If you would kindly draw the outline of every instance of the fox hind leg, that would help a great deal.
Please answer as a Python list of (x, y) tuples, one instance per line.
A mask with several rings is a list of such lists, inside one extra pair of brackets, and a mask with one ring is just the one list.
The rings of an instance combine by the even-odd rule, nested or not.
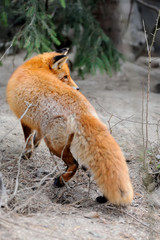
[(54, 185), (58, 187), (61, 187), (65, 185), (65, 182), (67, 182), (73, 177), (76, 172), (78, 167), (78, 163), (73, 157), (71, 152), (70, 151), (70, 145), (73, 139), (73, 135), (69, 135), (67, 143), (64, 149), (63, 150), (63, 155), (61, 156), (63, 161), (64, 161), (67, 166), (67, 168), (66, 172), (62, 174), (62, 175), (55, 179)]
[(56, 148), (53, 144), (53, 140), (51, 140), (46, 137), (44, 139), (51, 153), (55, 155), (63, 160), (67, 166), (66, 172), (61, 175), (55, 179), (54, 184), (57, 187), (62, 187), (66, 184), (64, 183), (67, 182), (73, 177), (76, 172), (78, 167), (78, 163), (73, 157), (71, 152), (70, 151), (70, 145), (72, 141), (73, 137), (73, 135), (70, 135), (66, 144), (64, 145), (66, 146), (61, 146), (59, 149), (58, 144)]
[(76, 160), (72, 157), (69, 159), (67, 158), (63, 158), (63, 160), (66, 164), (67, 165), (67, 169), (65, 173), (64, 173), (60, 176), (55, 179), (54, 184), (57, 187), (62, 187), (66, 184), (64, 183), (67, 182), (73, 177), (77, 170), (78, 166), (78, 164)]

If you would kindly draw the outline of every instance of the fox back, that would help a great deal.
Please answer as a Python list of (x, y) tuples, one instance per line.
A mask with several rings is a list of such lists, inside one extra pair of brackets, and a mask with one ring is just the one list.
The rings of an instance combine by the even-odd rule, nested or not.
[[(108, 131), (106, 125), (100, 121), (94, 108), (85, 97), (81, 93), (55, 77), (51, 70), (49, 73), (47, 69), (43, 69), (43, 75), (41, 68), (35, 66), (34, 71), (27, 68), (27, 72), (23, 69), (18, 69), (11, 77), (8, 83), (7, 90), (7, 100), (11, 109), (21, 121), (22, 126), (26, 142), (26, 150), (32, 152), (42, 138), (51, 152), (57, 156), (62, 158), (68, 167), (67, 171), (55, 180), (55, 185), (61, 187), (75, 174), (79, 162), (89, 167), (93, 174), (95, 181), (105, 196), (111, 202), (115, 204), (127, 205), (131, 203), (133, 198), (133, 191), (126, 162), (122, 152), (119, 146)], [(28, 138), (33, 131), (36, 131), (36, 136)], [(29, 159), (30, 154), (26, 153), (26, 155)]]

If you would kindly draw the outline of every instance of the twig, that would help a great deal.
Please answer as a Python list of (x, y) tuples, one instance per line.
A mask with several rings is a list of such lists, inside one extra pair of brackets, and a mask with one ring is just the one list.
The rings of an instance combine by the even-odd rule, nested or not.
[(156, 233), (160, 235), (160, 232), (157, 231), (144, 222), (141, 221), (137, 218), (132, 215), (133, 214), (128, 213), (125, 211), (119, 208), (114, 207), (110, 206), (106, 206), (106, 208), (113, 210), (115, 210), (127, 215), (128, 216), (132, 218), (145, 227), (146, 227)]
[(0, 173), (0, 209), (2, 205), (3, 206), (6, 204), (8, 196), (7, 195), (6, 189), (3, 182), (3, 178), (1, 172)]
[(148, 65), (148, 71), (147, 88), (147, 92), (146, 109), (146, 125), (145, 131), (146, 137), (144, 153), (144, 166), (147, 171), (148, 171), (148, 164), (147, 157), (148, 141), (148, 126), (149, 110), (149, 101), (150, 89), (151, 73), (151, 67), (152, 59), (151, 54), (153, 46), (155, 40), (156, 34), (158, 30), (158, 25), (160, 17), (160, 11), (159, 9), (158, 15), (156, 21), (155, 29), (153, 35), (152, 41), (150, 46), (149, 47), (146, 31), (144, 21), (143, 22), (144, 32), (147, 46), (148, 58), (149, 58)]
[(135, 1), (143, 5), (144, 6), (145, 6), (157, 12), (158, 14), (159, 12), (159, 8), (153, 5), (146, 2), (146, 1), (141, 0), (137, 0)]
[(17, 192), (19, 183), (20, 169), (20, 164), (22, 157), (24, 151), (29, 140), (32, 136), (34, 134), (30, 134), (25, 143), (25, 145), (20, 156), (18, 160), (18, 170), (16, 178), (16, 183), (14, 192), (12, 198), (14, 198)]
[(114, 116), (112, 115), (111, 115), (108, 121), (109, 131), (111, 134), (112, 132), (112, 130), (110, 122), (112, 117)]
[(18, 169), (16, 178), (16, 182), (13, 194), (12, 195), (7, 202), (8, 205), (12, 200), (13, 200), (16, 195), (18, 189), (19, 183), (20, 169), (20, 165), (23, 153), (30, 138), (31, 138), (32, 134), (30, 134), (30, 135), (27, 139), (25, 143), (25, 145), (22, 151), (18, 160)]
[(2, 169), (7, 167), (11, 165), (13, 163), (17, 162), (17, 159), (12, 159), (14, 160), (9, 161), (6, 163), (0, 165), (0, 170), (2, 170)]
[[(56, 165), (52, 171), (40, 180), (39, 184), (37, 184), (34, 186), (32, 186), (32, 188), (36, 187), (37, 188), (34, 194), (35, 195), (33, 195), (23, 204), (19, 206), (15, 207), (14, 211), (17, 211), (27, 206), (32, 199), (39, 193), (40, 188), (46, 179), (56, 171), (57, 165)], [(51, 177), (47, 184), (43, 187), (42, 187), (41, 191), (44, 189), (42, 188), (46, 188), (46, 187), (50, 182), (51, 181), (54, 179), (52, 178)], [(58, 173), (55, 177), (54, 175), (54, 178), (58, 176)], [(13, 198), (10, 200), (11, 201)]]
[[(46, 226), (45, 227), (44, 229), (44, 225), (40, 225), (30, 224), (28, 222), (24, 223), (19, 223), (16, 221), (11, 220), (11, 218), (9, 219), (4, 218), (6, 217), (0, 216), (0, 220), (1, 224), (3, 224), (6, 228), (6, 224), (8, 224), (14, 225), (20, 227), (20, 229), (26, 229), (28, 231), (32, 231), (41, 235), (44, 235), (45, 238), (46, 236), (50, 238), (52, 238), (53, 236), (53, 228), (50, 228)], [(50, 231), (51, 229), (51, 234), (49, 234), (45, 231), (46, 232), (42, 231), (42, 229), (45, 230), (49, 229)], [(59, 239), (63, 240), (58, 235), (57, 238), (54, 233), (54, 238), (55, 236), (58, 240)], [(8, 226), (11, 227), (10, 225)], [(37, 230), (36, 228), (37, 226)]]
[(130, 8), (128, 16), (126, 30), (124, 31), (127, 31), (129, 26), (130, 21), (132, 12), (134, 0), (131, 0), (130, 4)]
[(120, 210), (121, 212), (127, 215), (135, 220), (144, 226), (148, 228), (154, 232), (160, 235), (160, 232), (156, 231), (155, 229), (151, 227), (147, 224), (146, 223), (141, 221), (132, 215), (126, 212), (127, 211)]
[[(44, 177), (43, 177), (38, 185), (38, 188), (40, 188), (40, 187), (46, 179), (56, 171), (57, 166), (55, 166), (53, 170), (48, 174)], [(51, 179), (53, 179), (52, 177)]]
[[(122, 119), (116, 123), (111, 127), (111, 129), (117, 125), (122, 122), (125, 121), (129, 120), (128, 119), (133, 117), (135, 115), (130, 115), (132, 116), (127, 117), (123, 119)], [(112, 131), (113, 130), (111, 130), (111, 131)]]
[(17, 37), (14, 37), (11, 43), (11, 44), (6, 50), (2, 56), (1, 55), (0, 62), (2, 61), (2, 60), (8, 52), (9, 50), (13, 45), (16, 38)]
[(158, 120), (157, 127), (157, 132), (156, 130), (157, 134), (157, 138), (158, 144), (160, 139), (159, 136), (159, 130), (160, 120)]
[[(57, 199), (53, 202), (56, 203), (57, 203), (63, 195), (67, 190), (66, 188), (64, 189), (62, 189), (64, 190), (60, 192), (59, 196), (56, 196), (59, 194), (56, 194), (55, 198)], [(59, 193), (59, 192), (58, 191), (58, 193)]]
[(9, 131), (8, 132), (8, 133), (3, 136), (0, 140), (0, 142), (4, 140), (3, 139), (13, 131), (19, 123), (19, 121), (21, 121), (28, 111), (31, 106), (33, 106), (32, 103), (30, 103), (26, 102), (26, 105), (28, 105), (25, 111), (18, 120), (19, 120), (18, 123), (15, 124), (13, 128)]
[(73, 206), (84, 201), (86, 201), (86, 198), (82, 198), (82, 199), (76, 201), (72, 203), (68, 204), (68, 206)]
[[(143, 123), (141, 122), (142, 121), (129, 120), (130, 117), (125, 117), (127, 118), (123, 119), (117, 115), (112, 113), (108, 111), (102, 106), (101, 105), (96, 99), (96, 101), (97, 105), (102, 108), (105, 112), (113, 117), (114, 117), (118, 119), (121, 121), (121, 120), (124, 121), (132, 123), (141, 124)], [(153, 126), (157, 126), (157, 123), (148, 122), (148, 125)], [(144, 122), (145, 125), (147, 123), (145, 122)], [(134, 116), (133, 114), (132, 117)], [(93, 98), (94, 100), (94, 97)]]
[(13, 210), (16, 212), (25, 207), (29, 204), (31, 200), (37, 196), (37, 194), (49, 185), (51, 180), (52, 180), (52, 179), (40, 189), (41, 185), (39, 184), (37, 189), (36, 190), (33, 195), (22, 204), (20, 206), (16, 206)]
[(34, 14), (31, 20), (31, 21), (27, 27), (28, 28), (32, 26), (35, 19), (35, 14)]
[(142, 124), (141, 122), (142, 126), (142, 133), (143, 145), (143, 149), (145, 149), (145, 142), (144, 127), (144, 96), (145, 92), (144, 87), (145, 85), (144, 80), (143, 78), (142, 89)]

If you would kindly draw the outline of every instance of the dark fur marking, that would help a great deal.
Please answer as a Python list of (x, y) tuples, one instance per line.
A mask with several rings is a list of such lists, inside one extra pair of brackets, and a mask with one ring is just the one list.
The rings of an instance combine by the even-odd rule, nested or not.
[(96, 199), (97, 202), (100, 203), (106, 203), (108, 201), (106, 197), (104, 196), (98, 196)]
[(58, 53), (64, 53), (69, 51), (69, 48), (63, 48), (55, 51)]
[(124, 195), (125, 194), (121, 188), (119, 188), (121, 195), (122, 198)]
[(52, 59), (54, 59), (54, 63), (58, 61), (62, 58), (67, 57), (64, 55), (57, 55), (59, 56), (56, 56)]

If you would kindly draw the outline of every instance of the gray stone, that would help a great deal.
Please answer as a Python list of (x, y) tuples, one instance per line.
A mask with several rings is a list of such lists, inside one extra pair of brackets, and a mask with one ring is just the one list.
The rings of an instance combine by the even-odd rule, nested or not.
[(147, 190), (150, 192), (151, 192), (155, 189), (156, 185), (156, 184), (157, 183), (153, 182), (151, 183), (147, 186)]
[(160, 154), (158, 154), (157, 156), (156, 154), (156, 159), (159, 160), (160, 160)]
[(158, 209), (160, 208), (160, 187), (157, 189), (149, 195), (149, 197), (148, 201), (150, 205)]

